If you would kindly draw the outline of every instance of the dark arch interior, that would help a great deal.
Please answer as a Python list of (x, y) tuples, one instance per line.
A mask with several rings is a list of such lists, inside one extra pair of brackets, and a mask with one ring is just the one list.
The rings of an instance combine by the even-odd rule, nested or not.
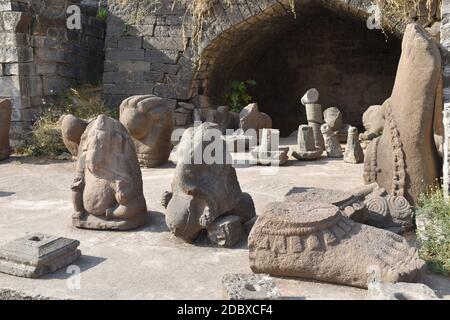
[(320, 102), (323, 108), (337, 107), (342, 111), (345, 122), (362, 128), (362, 114), (370, 105), (381, 104), (390, 96), (394, 82), (397, 66), (401, 51), (401, 41), (393, 35), (386, 36), (381, 30), (369, 30), (362, 19), (333, 11), (318, 4), (314, 5), (297, 6), (297, 19), (287, 12), (284, 16), (265, 21), (255, 22), (253, 26), (233, 36), (234, 42), (226, 48), (222, 47), (209, 73), (205, 92), (212, 97), (216, 104), (225, 104), (224, 97), (232, 80), (255, 80), (258, 84), (249, 91), (262, 110), (273, 118), (274, 128), (280, 129), (283, 136), (289, 135), (301, 124), (306, 123), (306, 113), (300, 102), (302, 96), (309, 88), (316, 87), (321, 94)]

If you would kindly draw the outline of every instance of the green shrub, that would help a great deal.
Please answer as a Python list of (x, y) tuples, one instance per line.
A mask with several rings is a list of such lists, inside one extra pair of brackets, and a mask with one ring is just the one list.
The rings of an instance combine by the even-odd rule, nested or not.
[(104, 22), (106, 22), (108, 14), (108, 12), (107, 8), (102, 7), (101, 6), (98, 10), (96, 18), (101, 21)]
[(39, 113), (33, 125), (32, 131), (26, 139), (24, 148), (17, 150), (17, 153), (33, 156), (45, 156), (56, 157), (67, 151), (63, 142), (59, 122), (59, 118), (65, 114), (72, 114), (82, 119), (87, 120), (95, 117), (100, 114), (104, 114), (117, 119), (118, 117), (118, 110), (112, 109), (108, 109), (103, 102), (101, 95), (102, 95), (101, 87), (88, 85), (85, 85), (78, 88), (71, 88), (66, 95), (47, 105), (44, 103), (43, 107)]
[(428, 192), (421, 195), (419, 201), (416, 217), (418, 238), (421, 244), (420, 252), (422, 257), (427, 263), (431, 270), (448, 276), (450, 272), (450, 202), (445, 199), (442, 188), (431, 188)]
[(244, 82), (240, 81), (233, 81), (230, 85), (230, 90), (229, 88), (230, 93), (225, 96), (228, 105), (230, 109), (230, 111), (239, 112), (250, 103), (252, 102), (253, 98), (248, 93), (248, 86), (255, 86), (256, 82), (253, 80), (248, 80)]

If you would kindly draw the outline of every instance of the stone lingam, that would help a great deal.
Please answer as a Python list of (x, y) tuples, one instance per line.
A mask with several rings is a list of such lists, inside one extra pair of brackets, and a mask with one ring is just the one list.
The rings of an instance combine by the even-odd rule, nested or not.
[(0, 161), (1, 161), (9, 157), (11, 153), (10, 142), (10, 136), (9, 136), (11, 120), (11, 112), (12, 114), (11, 104), (10, 100), (0, 100)]
[(173, 107), (168, 100), (152, 95), (144, 95), (140, 96), (133, 96), (128, 98), (123, 101), (120, 107), (120, 121), (129, 132), (135, 145), (139, 162), (142, 166), (151, 168), (156, 167), (168, 161), (171, 151), (173, 147), (171, 139), (172, 133), (174, 126), (174, 114)]
[(235, 171), (231, 163), (231, 156), (219, 133), (219, 138), (215, 143), (220, 146), (223, 153), (219, 155), (220, 151), (216, 149), (216, 155), (220, 156), (207, 165), (205, 157), (198, 159), (196, 155), (204, 155), (205, 150), (210, 147), (211, 141), (207, 138), (215, 129), (220, 133), (218, 124), (206, 122), (197, 127), (190, 128), (185, 131), (178, 147), (178, 160), (171, 191), (164, 193), (162, 202), (166, 209), (166, 224), (175, 236), (180, 238), (189, 243), (195, 242), (202, 230), (206, 230), (208, 238), (211, 242), (220, 246), (231, 247), (238, 243), (243, 237), (243, 225), (254, 218), (256, 214), (252, 198), (249, 194), (242, 192)]
[(313, 128), (307, 125), (300, 125), (298, 131), (298, 135), (297, 146), (293, 148), (292, 156), (299, 160), (315, 160), (321, 158), (323, 153), (323, 149), (315, 145)]
[(73, 203), (75, 211), (73, 218), (73, 223), (76, 227), (90, 229), (126, 230), (136, 228), (145, 224), (147, 220), (147, 208), (143, 193), (142, 178), (134, 144), (125, 127), (118, 121), (103, 115), (100, 115), (88, 125), (81, 139), (76, 170), (76, 177), (72, 185)]

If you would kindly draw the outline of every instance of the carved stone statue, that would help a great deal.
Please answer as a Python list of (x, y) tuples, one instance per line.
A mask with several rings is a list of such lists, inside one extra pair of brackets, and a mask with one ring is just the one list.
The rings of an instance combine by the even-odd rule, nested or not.
[(335, 206), (326, 203), (308, 202), (277, 202), (267, 206), (263, 214), (259, 216), (249, 236), (249, 250), (250, 266), (253, 272), (282, 276), (308, 278), (345, 285), (367, 288), (374, 276), (381, 282), (393, 283), (400, 282), (410, 282), (415, 280), (424, 264), (419, 258), (417, 250), (409, 245), (406, 239), (394, 233), (384, 230), (357, 223), (348, 218)]
[(12, 111), (11, 104), (10, 100), (5, 100), (0, 100), (0, 161), (6, 159), (10, 156), (11, 152), (10, 143), (10, 133), (11, 115)]
[(258, 164), (264, 165), (268, 165), (281, 166), (287, 164), (288, 160), (288, 154), (289, 148), (279, 148), (279, 138), (280, 134), (279, 130), (275, 129), (262, 129), (260, 142), (260, 146), (257, 147), (253, 150), (251, 152), (252, 157), (257, 160)]
[(139, 162), (142, 166), (149, 167), (156, 167), (168, 161), (172, 148), (171, 136), (174, 126), (174, 113), (170, 103), (166, 100), (153, 95), (144, 95), (142, 96), (133, 96), (124, 100), (120, 107), (120, 121), (129, 132), (135, 144)]
[(254, 103), (249, 105), (242, 109), (239, 115), (240, 119), (240, 127), (244, 132), (250, 129), (254, 129), (258, 131), (265, 128), (272, 128), (272, 120), (269, 115), (259, 111), (258, 104)]
[(372, 140), (377, 137), (381, 135), (383, 131), (385, 122), (385, 112), (384, 106), (380, 105), (373, 105), (368, 108), (364, 113), (362, 118), (363, 124), (366, 130), (364, 133), (360, 134), (360, 140)]
[(329, 124), (323, 124), (321, 128), (321, 130), (325, 144), (325, 148), (328, 157), (337, 158), (342, 158), (343, 154), (341, 146), (336, 136), (329, 126), (327, 125)]
[(74, 225), (79, 228), (96, 229), (127, 230), (138, 227), (146, 223), (147, 208), (143, 193), (142, 177), (133, 142), (127, 131), (121, 123), (104, 115), (100, 115), (88, 125), (81, 139), (75, 179), (72, 185), (73, 203), (75, 211), (73, 218)]
[[(211, 123), (203, 123), (200, 127), (190, 128), (185, 131), (178, 147), (178, 160), (174, 178), (172, 182), (172, 191), (163, 194), (163, 204), (166, 208), (166, 223), (174, 235), (190, 243), (194, 241), (202, 230), (207, 230), (210, 241), (219, 245), (231, 247), (241, 240), (242, 234), (242, 225), (256, 216), (252, 198), (247, 194), (242, 192), (234, 169), (231, 164), (231, 156), (228, 151), (223, 140), (218, 141), (216, 145), (222, 148), (223, 154), (211, 164), (207, 164), (204, 158), (197, 159), (195, 154), (204, 154), (206, 148), (210, 148), (211, 140), (206, 138), (211, 133), (211, 129), (219, 129), (218, 125)], [(234, 217), (237, 217), (240, 223)]]
[(315, 160), (321, 158), (323, 153), (323, 149), (315, 145), (314, 135), (312, 127), (305, 125), (300, 125), (298, 131), (298, 136), (297, 145), (292, 152), (292, 156), (299, 160)]
[(346, 149), (344, 155), (344, 160), (345, 162), (354, 164), (361, 163), (364, 161), (364, 154), (363, 150), (359, 141), (358, 132), (357, 128), (355, 127), (350, 126), (348, 130), (348, 135)]
[(75, 115), (67, 114), (69, 115), (64, 115), (59, 119), (59, 123), (60, 123), (63, 141), (66, 147), (73, 157), (75, 159), (78, 155), (78, 150), (81, 138), (89, 122), (87, 122), (74, 116)]
[(439, 84), (441, 72), (441, 57), (439, 49), (434, 41), (424, 29), (416, 24), (409, 24), (406, 29), (403, 40), (401, 57), (391, 98), (385, 102), (385, 112), (386, 122), (382, 136), (372, 141), (366, 153), (364, 178), (366, 183), (376, 182), (389, 193), (395, 196), (403, 196), (413, 204), (417, 203), (419, 195), (431, 185), (435, 185), (439, 177), (438, 154), (434, 140), (433, 128), (436, 92)]
[(313, 130), (315, 143), (317, 147), (324, 151), (325, 145), (324, 140), (320, 128), (324, 122), (322, 110), (322, 105), (318, 104), (319, 98), (319, 92), (314, 88), (309, 90), (308, 90), (301, 100), (302, 104), (306, 107), (306, 113), (308, 124)]

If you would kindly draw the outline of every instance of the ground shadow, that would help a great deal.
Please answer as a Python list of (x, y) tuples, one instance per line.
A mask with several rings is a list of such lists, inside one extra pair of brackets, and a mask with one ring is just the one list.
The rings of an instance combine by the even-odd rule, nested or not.
[[(95, 267), (100, 264), (106, 260), (106, 258), (86, 255), (82, 255), (78, 260), (71, 264), (72, 266), (76, 266), (80, 268), (81, 273), (82, 273), (90, 269)], [(53, 273), (45, 275), (40, 279), (45, 280), (50, 280), (55, 279), (66, 280), (74, 274), (67, 272), (69, 265)]]
[(4, 192), (0, 191), (0, 197), (7, 197), (11, 196), (15, 194), (15, 192)]
[(155, 211), (148, 211), (147, 214), (147, 225), (139, 229), (136, 230), (139, 231), (148, 232), (159, 233), (168, 232), (170, 231), (167, 226), (165, 220), (165, 216), (163, 213)]

